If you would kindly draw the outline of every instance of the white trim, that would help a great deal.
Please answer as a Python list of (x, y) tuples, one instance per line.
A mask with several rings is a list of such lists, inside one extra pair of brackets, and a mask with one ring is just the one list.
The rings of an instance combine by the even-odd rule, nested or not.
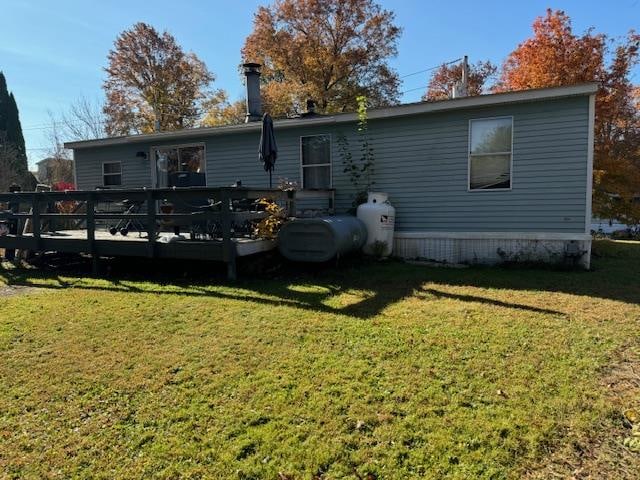
[(588, 128), (588, 137), (587, 141), (588, 145), (587, 156), (587, 173), (585, 219), (585, 233), (590, 233), (592, 221), (592, 209), (593, 177), (594, 149), (594, 138), (595, 116), (595, 94), (590, 94), (589, 99)]
[[(118, 160), (112, 160), (108, 161), (102, 161), (102, 186), (107, 187), (113, 187), (122, 186), (122, 161)], [(120, 175), (120, 183), (116, 185), (105, 185), (105, 176), (115, 176)], [(105, 173), (105, 164), (118, 164), (121, 170), (117, 173)]]
[[(368, 110), (368, 116), (370, 120), (444, 111), (554, 99), (594, 94), (599, 86), (596, 82), (577, 85), (536, 89), (474, 96), (431, 102), (422, 102)], [(171, 140), (183, 138), (219, 135), (247, 132), (259, 132), (261, 128), (261, 122), (251, 122), (246, 124), (217, 127), (208, 127), (182, 130), (173, 132), (165, 132), (71, 142), (65, 143), (64, 148), (75, 149), (111, 145)], [(357, 113), (346, 113), (329, 116), (321, 116), (314, 118), (276, 120), (273, 125), (278, 129), (282, 129), (303, 126), (326, 125), (357, 121)]]
[(424, 231), (420, 232), (395, 232), (394, 238), (416, 239), (431, 238), (456, 239), (480, 239), (478, 240), (493, 239), (499, 240), (503, 239), (524, 240), (572, 240), (583, 241), (592, 239), (591, 234), (578, 233), (540, 232), (452, 232), (430, 231)]
[[(473, 118), (468, 120), (468, 152), (467, 191), (472, 193), (481, 192), (502, 192), (511, 191), (513, 188), (513, 159), (514, 117), (513, 115), (508, 115), (506, 116), (499, 116), (489, 117)], [(511, 152), (501, 152), (478, 154), (472, 154), (471, 149), (472, 121), (473, 122), (488, 120), (492, 120), (507, 119), (507, 118), (511, 120)], [(510, 158), (509, 163), (509, 188), (471, 188), (471, 161), (472, 157), (495, 155), (506, 155), (508, 154)]]
[(156, 149), (170, 149), (174, 148), (176, 149), (192, 147), (203, 147), (203, 164), (202, 166), (205, 177), (205, 185), (208, 185), (207, 180), (207, 167), (206, 146), (206, 142), (194, 142), (190, 143), (161, 145), (153, 145), (150, 147), (149, 156), (151, 172), (152, 188), (156, 188), (157, 174), (156, 161), (154, 156)]
[[(328, 133), (319, 133), (321, 134), (301, 135), (299, 137), (299, 142), (300, 182), (301, 188), (304, 189), (306, 188), (304, 184), (304, 168), (323, 167), (329, 166), (330, 180), (330, 186), (321, 188), (333, 188), (333, 155), (332, 151), (333, 143), (332, 134)], [(303, 160), (302, 139), (312, 137), (319, 137), (324, 136), (329, 137), (329, 163), (317, 164), (304, 165)]]

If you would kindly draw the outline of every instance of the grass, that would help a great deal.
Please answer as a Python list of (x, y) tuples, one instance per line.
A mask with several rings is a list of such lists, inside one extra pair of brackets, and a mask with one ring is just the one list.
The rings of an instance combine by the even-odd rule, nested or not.
[(640, 309), (640, 243), (598, 242), (594, 272), (488, 268), (450, 269), (427, 268), (396, 263), (354, 263), (338, 268), (228, 284), (202, 281), (170, 281), (149, 267), (148, 280), (112, 273), (108, 279), (95, 279), (70, 272), (0, 269), (0, 283), (41, 288), (28, 294), (0, 297), (0, 476), (6, 478), (230, 478), (238, 479), (381, 478), (515, 478), (534, 472), (561, 446), (572, 445), (570, 455), (587, 449), (596, 431), (607, 435), (619, 422), (622, 401), (614, 402), (603, 380), (624, 350), (640, 351), (639, 327)]

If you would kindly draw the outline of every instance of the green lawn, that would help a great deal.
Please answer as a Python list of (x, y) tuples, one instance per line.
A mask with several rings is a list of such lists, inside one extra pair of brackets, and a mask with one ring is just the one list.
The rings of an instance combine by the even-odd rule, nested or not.
[(517, 478), (539, 466), (555, 452), (572, 445), (572, 452), (589, 447), (595, 434), (618, 428), (623, 400), (613, 399), (603, 380), (623, 351), (640, 352), (640, 243), (599, 242), (593, 272), (492, 268), (447, 269), (413, 266), (395, 262), (355, 263), (336, 269), (241, 281), (234, 285), (127, 279), (113, 274), (105, 281), (51, 271), (0, 269), (0, 284), (43, 287), (21, 294), (0, 296), (0, 478), (232, 478), (301, 479), (368, 478)]

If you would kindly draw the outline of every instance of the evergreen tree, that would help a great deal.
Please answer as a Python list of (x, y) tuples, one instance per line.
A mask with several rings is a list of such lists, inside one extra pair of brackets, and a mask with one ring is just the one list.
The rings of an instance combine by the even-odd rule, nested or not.
[(8, 171), (2, 171), (0, 174), (6, 177), (16, 178), (24, 190), (31, 190), (35, 187), (33, 176), (28, 170), (28, 163), (24, 138), (19, 117), (19, 113), (14, 95), (8, 91), (5, 75), (0, 71), (0, 153), (3, 157), (3, 170), (8, 169)]
[[(7, 132), (7, 114), (9, 94), (7, 88), (6, 80), (4, 75), (2, 71), (0, 71), (0, 132)], [(0, 139), (2, 138), (2, 134), (0, 133)]]
[(8, 100), (6, 132), (7, 132), (7, 141), (14, 145), (21, 162), (24, 161), (24, 168), (28, 170), (25, 144), (21, 124), (19, 118), (19, 113), (13, 93), (10, 93)]

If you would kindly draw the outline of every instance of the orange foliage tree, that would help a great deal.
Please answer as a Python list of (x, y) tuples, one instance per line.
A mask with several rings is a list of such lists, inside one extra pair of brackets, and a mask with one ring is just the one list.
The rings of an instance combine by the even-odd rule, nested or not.
[[(462, 76), (462, 62), (452, 65), (443, 64), (435, 71), (430, 80), (425, 94), (422, 100), (432, 101), (441, 100), (449, 98), (453, 85), (458, 81), (460, 81)], [(468, 95), (480, 95), (486, 89), (488, 81), (497, 72), (497, 68), (494, 64), (488, 61), (481, 61), (469, 66), (468, 87)]]
[(222, 90), (219, 90), (202, 104), (206, 113), (201, 123), (201, 126), (209, 127), (239, 124), (245, 122), (246, 111), (245, 102), (242, 100), (230, 101), (226, 92)]
[(107, 120), (106, 129), (108, 135), (124, 135), (134, 133), (147, 133), (154, 130), (154, 124), (157, 118), (161, 130), (176, 130), (195, 125), (200, 112), (201, 104), (207, 96), (207, 88), (214, 79), (213, 73), (209, 72), (204, 63), (193, 53), (185, 53), (172, 35), (165, 31), (161, 34), (152, 27), (144, 23), (137, 23), (132, 28), (121, 33), (117, 38), (108, 56), (108, 65), (105, 69), (107, 76), (103, 86), (107, 97), (104, 112)]
[(597, 34), (590, 30), (580, 36), (573, 34), (570, 18), (562, 11), (548, 9), (545, 16), (537, 18), (533, 24), (533, 36), (522, 43), (509, 55), (504, 64), (500, 81), (496, 87), (497, 91), (516, 90), (576, 84), (595, 81), (599, 83), (599, 90), (596, 97), (596, 112), (594, 137), (594, 185), (593, 208), (595, 214), (604, 218), (614, 218), (636, 226), (640, 223), (640, 115), (630, 76), (631, 69), (637, 63), (640, 44), (640, 36), (633, 31), (622, 41), (616, 44), (604, 34)]
[(304, 107), (306, 98), (314, 98), (320, 111), (327, 113), (357, 109), (357, 96), (365, 95), (372, 106), (397, 103), (399, 81), (396, 72), (389, 67), (387, 60), (397, 54), (397, 43), (401, 30), (394, 23), (394, 14), (382, 8), (372, 0), (276, 0), (271, 6), (259, 8), (255, 15), (253, 32), (247, 37), (242, 51), (243, 59), (262, 64), (263, 97), (265, 108), (274, 116), (297, 113)]

